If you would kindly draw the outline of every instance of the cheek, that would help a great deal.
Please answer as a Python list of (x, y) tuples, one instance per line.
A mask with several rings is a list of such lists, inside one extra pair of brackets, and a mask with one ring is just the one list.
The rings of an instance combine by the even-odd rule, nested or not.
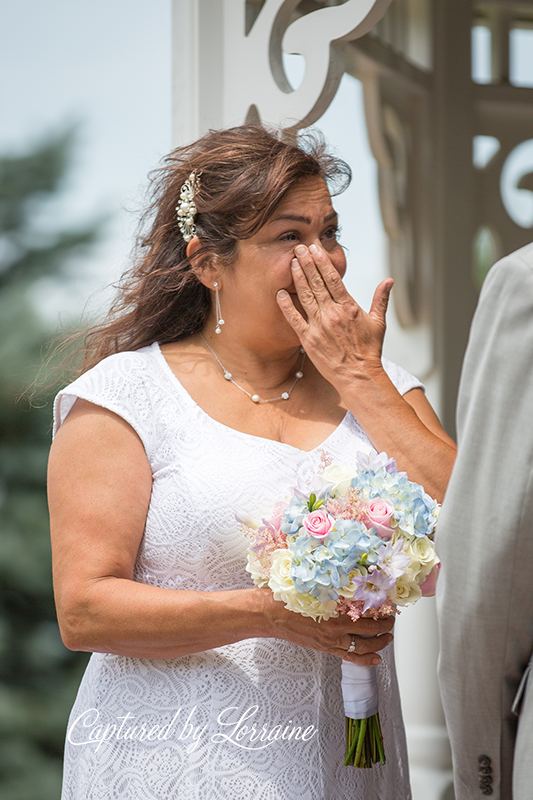
[(336, 252), (330, 256), (333, 265), (338, 272), (342, 279), (345, 276), (347, 269), (346, 257), (343, 249), (339, 246), (338, 251), (340, 252)]
[(272, 269), (272, 283), (277, 289), (282, 287), (285, 288), (291, 285), (293, 279), (292, 274), (291, 263), (294, 256), (292, 252), (291, 252)]

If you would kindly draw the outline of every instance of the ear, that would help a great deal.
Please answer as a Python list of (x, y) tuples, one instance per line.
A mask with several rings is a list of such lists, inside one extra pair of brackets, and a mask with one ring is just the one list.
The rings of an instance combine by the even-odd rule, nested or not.
[(223, 270), (213, 258), (202, 258), (199, 251), (201, 251), (202, 245), (198, 237), (194, 236), (188, 243), (186, 251), (187, 258), (190, 260), (195, 256), (192, 269), (199, 281), (209, 289), (213, 289), (213, 283), (218, 280), (220, 283), (220, 276)]

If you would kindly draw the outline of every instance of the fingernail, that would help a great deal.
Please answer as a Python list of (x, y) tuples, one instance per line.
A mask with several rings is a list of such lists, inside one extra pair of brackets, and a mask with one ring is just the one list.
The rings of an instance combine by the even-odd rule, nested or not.
[(374, 657), (372, 660), (372, 665), (377, 665), (381, 663), (381, 659), (378, 657)]
[(299, 246), (296, 246), (294, 251), (297, 256), (304, 256), (306, 253), (306, 247), (302, 245), (297, 245)]
[(310, 252), (314, 254), (317, 254), (319, 251), (318, 247), (314, 244), (311, 244), (309, 248)]
[(296, 269), (299, 267), (299, 263), (297, 259), (295, 257), (291, 262), (291, 267), (292, 269)]
[(277, 296), (281, 298), (285, 298), (289, 296), (288, 295), (287, 291), (282, 289), (277, 292)]

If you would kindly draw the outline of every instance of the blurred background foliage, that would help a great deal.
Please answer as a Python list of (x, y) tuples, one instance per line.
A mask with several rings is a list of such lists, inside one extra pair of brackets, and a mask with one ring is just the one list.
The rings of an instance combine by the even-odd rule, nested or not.
[[(58, 225), (53, 212), (67, 180), (75, 146), (76, 133), (72, 129), (38, 143), (29, 153), (0, 157), (0, 799), (5, 800), (58, 800), (60, 795), (62, 754), (68, 716), (88, 655), (68, 651), (61, 642), (53, 603), (46, 491), (46, 466), (51, 434), (52, 400), (60, 382), (57, 357), (47, 362), (45, 355), (54, 332), (49, 330), (35, 309), (35, 294), (50, 289), (50, 281), (71, 281), (73, 263), (79, 268), (102, 232), (103, 220), (97, 220), (75, 229)], [(32, 398), (26, 390), (37, 377), (44, 387)]]

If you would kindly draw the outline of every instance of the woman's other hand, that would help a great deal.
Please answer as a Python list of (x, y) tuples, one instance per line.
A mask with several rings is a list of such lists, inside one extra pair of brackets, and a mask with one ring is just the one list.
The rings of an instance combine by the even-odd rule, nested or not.
[[(374, 666), (382, 662), (378, 652), (392, 642), (393, 636), (391, 632), (395, 621), (394, 616), (381, 619), (361, 618), (355, 622), (349, 616), (344, 615), (324, 621), (317, 621), (286, 609), (283, 603), (275, 600), (269, 588), (256, 590), (264, 594), (264, 614), (273, 633), (264, 630), (263, 635), (289, 641), (300, 646), (322, 652), (326, 652), (362, 666)], [(352, 640), (355, 648), (352, 653), (348, 653)]]

